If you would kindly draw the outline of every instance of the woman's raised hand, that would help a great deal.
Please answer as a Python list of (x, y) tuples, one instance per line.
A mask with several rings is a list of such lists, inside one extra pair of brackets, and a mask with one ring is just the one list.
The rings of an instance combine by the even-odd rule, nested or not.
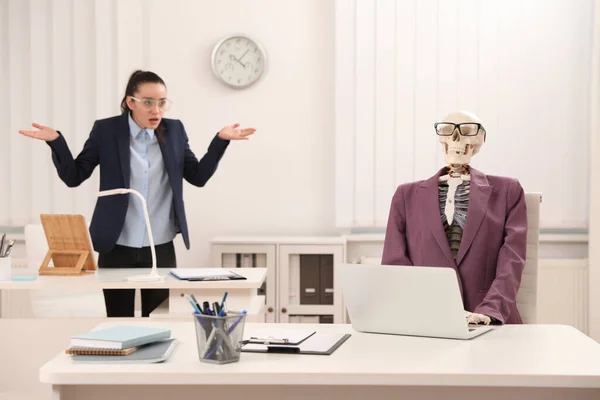
[(59, 137), (59, 133), (55, 130), (49, 127), (36, 123), (32, 123), (32, 126), (38, 130), (19, 130), (19, 133), (25, 136), (45, 141), (47, 142), (52, 141)]

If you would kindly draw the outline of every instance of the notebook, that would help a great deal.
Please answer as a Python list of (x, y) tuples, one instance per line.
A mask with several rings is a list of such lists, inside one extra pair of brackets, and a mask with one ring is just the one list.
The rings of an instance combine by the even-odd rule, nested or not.
[(249, 343), (242, 346), (241, 351), (246, 352), (273, 353), (309, 354), (316, 355), (330, 355), (338, 348), (351, 336), (350, 334), (330, 333), (316, 333), (297, 345), (287, 345), (261, 344)]
[(79, 347), (72, 347), (65, 350), (65, 354), (78, 355), (105, 355), (118, 356), (129, 355), (141, 347), (139, 346), (129, 348), (120, 350), (114, 349), (91, 348)]
[(71, 347), (82, 347), (100, 349), (125, 349), (169, 338), (171, 333), (169, 328), (157, 328), (138, 326), (133, 326), (119, 325), (111, 328), (94, 331), (88, 333), (71, 336)]
[(72, 358), (75, 363), (98, 364), (137, 364), (158, 363), (167, 360), (172, 353), (176, 345), (176, 339), (174, 338), (159, 341), (142, 346), (136, 351), (130, 354), (119, 357), (116, 357), (112, 355), (73, 355)]
[(170, 273), (177, 278), (181, 280), (196, 281), (232, 280), (245, 280), (245, 277), (227, 269), (219, 268), (176, 268), (170, 270)]

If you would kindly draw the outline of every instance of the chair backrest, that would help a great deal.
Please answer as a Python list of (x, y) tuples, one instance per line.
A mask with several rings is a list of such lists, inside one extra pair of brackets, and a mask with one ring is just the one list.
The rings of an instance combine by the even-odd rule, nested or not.
[(526, 193), (527, 221), (528, 225), (526, 262), (517, 296), (517, 307), (524, 323), (537, 323), (538, 260), (539, 238), (540, 205), (542, 198), (541, 193)]

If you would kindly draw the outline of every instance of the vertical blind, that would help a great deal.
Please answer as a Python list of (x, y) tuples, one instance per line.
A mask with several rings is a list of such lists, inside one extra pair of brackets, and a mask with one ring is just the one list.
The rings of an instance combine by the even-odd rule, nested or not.
[(336, 0), (335, 177), (335, 210), (337, 227), (385, 227), (393, 193), (399, 184), (428, 178), (444, 165), (442, 149), (433, 129), (433, 123), (452, 111), (465, 110), (476, 113), (489, 133), (480, 154), (473, 158), (472, 166), (487, 174), (510, 176), (518, 179), (526, 192), (542, 192), (541, 227), (549, 229), (583, 229), (587, 227), (588, 193), (589, 90), (591, 65), (593, 1), (589, 0), (573, 2), (569, 0), (509, 0), (501, 2), (470, 0)]
[(0, 129), (3, 144), (0, 148), (0, 167), (3, 185), (0, 190), (0, 226), (23, 226), (28, 223), (39, 223), (40, 213), (81, 213), (89, 220), (95, 204), (98, 187), (98, 170), (77, 189), (70, 189), (59, 179), (51, 160), (50, 148), (43, 142), (24, 137), (18, 134), (19, 129), (32, 129), (30, 123), (37, 122), (55, 128), (63, 133), (74, 156), (81, 150), (95, 120), (118, 114), (122, 90), (131, 71), (143, 65), (146, 50), (142, 23), (145, 7), (142, 0), (123, 1), (109, 0), (0, 0), (0, 112)]

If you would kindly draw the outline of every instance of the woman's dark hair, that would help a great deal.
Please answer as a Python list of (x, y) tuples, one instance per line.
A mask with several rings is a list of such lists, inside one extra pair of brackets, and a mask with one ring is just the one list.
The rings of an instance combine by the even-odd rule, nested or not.
[(134, 93), (138, 91), (139, 85), (146, 83), (157, 83), (161, 84), (166, 87), (165, 82), (156, 74), (150, 71), (135, 70), (131, 75), (129, 79), (126, 87), (124, 96), (121, 103), (121, 110), (123, 113), (130, 110), (128, 106), (126, 101), (128, 96), (134, 96)]
[[(134, 96), (135, 92), (137, 92), (140, 85), (146, 83), (157, 83), (161, 84), (166, 87), (165, 82), (155, 73), (150, 71), (136, 70), (130, 76), (126, 87), (124, 96), (121, 103), (121, 108), (122, 114), (131, 110), (127, 104), (127, 96)], [(161, 126), (159, 125), (155, 131), (159, 140), (163, 140)]]

